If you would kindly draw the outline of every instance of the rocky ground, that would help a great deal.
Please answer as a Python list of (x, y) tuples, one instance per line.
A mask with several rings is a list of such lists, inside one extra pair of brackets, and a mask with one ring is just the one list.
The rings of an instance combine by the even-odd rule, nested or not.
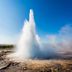
[(22, 62), (17, 62), (11, 61), (7, 58), (6, 57), (7, 53), (8, 54), (12, 52), (9, 50), (0, 50), (0, 72), (72, 72), (72, 60), (26, 60)]

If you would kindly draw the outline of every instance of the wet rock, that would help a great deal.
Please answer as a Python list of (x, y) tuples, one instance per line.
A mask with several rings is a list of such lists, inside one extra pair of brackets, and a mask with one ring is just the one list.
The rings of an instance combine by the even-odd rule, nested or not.
[(10, 64), (10, 63), (3, 60), (1, 60), (0, 63), (0, 70), (3, 69), (7, 68)]

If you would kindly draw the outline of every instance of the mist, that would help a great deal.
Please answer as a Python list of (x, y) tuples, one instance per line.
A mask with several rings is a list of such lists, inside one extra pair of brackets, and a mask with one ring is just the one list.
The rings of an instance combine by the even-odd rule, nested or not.
[(20, 35), (20, 38), (18, 40), (17, 45), (16, 43), (15, 53), (14, 53), (9, 56), (14, 57), (18, 57), (20, 60), (20, 58), (27, 59), (31, 58), (32, 59), (52, 59), (50, 58), (54, 59), (52, 58), (57, 58), (63, 55), (63, 53), (72, 52), (72, 43), (71, 45), (72, 41), (72, 37), (71, 39), (72, 35), (72, 25), (67, 25), (61, 28), (61, 30), (59, 30), (58, 34), (49, 34), (45, 35), (42, 37), (39, 36), (36, 31), (36, 26), (34, 18), (34, 14), (32, 9), (30, 9), (29, 18), (29, 20), (25, 20), (24, 23), (24, 27), (23, 25), (22, 31)]

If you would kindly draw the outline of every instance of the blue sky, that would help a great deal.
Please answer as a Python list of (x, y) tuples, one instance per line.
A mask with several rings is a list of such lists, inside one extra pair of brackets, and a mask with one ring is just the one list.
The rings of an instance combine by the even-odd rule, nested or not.
[(72, 0), (0, 0), (0, 43), (6, 43), (15, 42), (16, 39), (18, 35), (21, 31), (25, 18), (29, 19), (28, 18), (29, 10), (32, 9), (34, 10), (35, 21), (36, 23), (37, 33), (42, 36), (46, 34), (54, 34), (59, 33), (57, 32), (61, 29), (60, 28), (67, 24), (72, 24)]

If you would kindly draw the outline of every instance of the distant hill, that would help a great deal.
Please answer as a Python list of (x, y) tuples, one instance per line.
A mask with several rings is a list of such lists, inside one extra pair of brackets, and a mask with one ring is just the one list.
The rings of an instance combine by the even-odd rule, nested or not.
[(4, 44), (0, 44), (0, 49), (11, 48), (15, 47), (13, 46), (15, 45), (10, 45)]

